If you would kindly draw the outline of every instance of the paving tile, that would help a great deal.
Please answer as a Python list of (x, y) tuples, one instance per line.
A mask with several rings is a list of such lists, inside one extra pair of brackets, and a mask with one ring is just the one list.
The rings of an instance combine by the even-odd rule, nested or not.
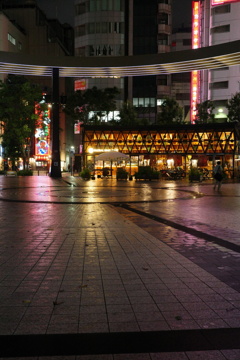
[(197, 352), (188, 352), (186, 353), (188, 357), (189, 360), (226, 360), (223, 354), (222, 355), (220, 351), (201, 351)]
[[(0, 176), (0, 185), (8, 190), (1, 191), (0, 196), (22, 201), (0, 201), (0, 219), (1, 223), (0, 244), (0, 335), (27, 334), (130, 333), (198, 329), (227, 329), (233, 327), (239, 328), (240, 320), (239, 252), (226, 247), (217, 242), (217, 238), (239, 246), (240, 231), (236, 224), (240, 218), (238, 210), (240, 193), (237, 186), (233, 190), (226, 185), (225, 190), (230, 189), (233, 195), (229, 206), (229, 196), (222, 196), (217, 202), (206, 185), (191, 187), (191, 191), (200, 191), (207, 193), (205, 197), (183, 199), (182, 190), (189, 191), (189, 186), (185, 183), (168, 185), (175, 190), (178, 201), (158, 202), (156, 197), (167, 192), (158, 184), (138, 184), (139, 203), (131, 204), (132, 208), (150, 213), (161, 218), (163, 222), (157, 222), (109, 204), (101, 204), (99, 197), (94, 204), (69, 203), (69, 198), (63, 196), (65, 204), (54, 204), (54, 196), (60, 189), (68, 194), (68, 187), (62, 180), (44, 179), (41, 185), (37, 179), (36, 186), (47, 184), (53, 203), (42, 203), (44, 196), (33, 195), (40, 189), (23, 187), (31, 179), (11, 180), (15, 185), (15, 191)], [(112, 360), (129, 359), (146, 360), (169, 359), (173, 360), (218, 359), (237, 359), (239, 350), (230, 349), (222, 351), (208, 351), (177, 353), (131, 354), (65, 357), (55, 358)], [(117, 183), (111, 182), (111, 190), (115, 195), (109, 197), (109, 188), (97, 182), (84, 183), (70, 178), (76, 184), (75, 195), (84, 188), (93, 187), (111, 202), (119, 189)], [(129, 194), (136, 189), (134, 184), (126, 184), (120, 188), (126, 194), (126, 200), (132, 199)], [(142, 202), (141, 193), (147, 189), (155, 202)], [(184, 225), (186, 232), (164, 223), (164, 219)], [(203, 235), (199, 237), (191, 234), (192, 229), (200, 231)], [(34, 198), (40, 201), (35, 203), (27, 203), (23, 200)], [(216, 243), (208, 240), (209, 235), (216, 237)], [(230, 227), (231, 220), (234, 215), (235, 223)]]
[(185, 353), (177, 353), (171, 352), (173, 353), (152, 354), (151, 355), (151, 360), (189, 360), (189, 359)]

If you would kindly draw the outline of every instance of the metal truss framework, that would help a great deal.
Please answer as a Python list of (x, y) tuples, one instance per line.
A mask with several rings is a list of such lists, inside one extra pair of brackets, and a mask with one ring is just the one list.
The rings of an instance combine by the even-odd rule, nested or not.
[(240, 40), (236, 41), (212, 46), (205, 48), (160, 54), (155, 54), (136, 56), (106, 57), (53, 57), (45, 56), (43, 57), (26, 54), (5, 52), (0, 52), (0, 73), (9, 74), (39, 76), (52, 76), (54, 67), (59, 69), (59, 77), (125, 77), (155, 75), (188, 72), (199, 70), (216, 69), (240, 64)]
[(93, 153), (97, 154), (106, 151), (114, 150), (131, 155), (166, 155), (170, 154), (189, 155), (235, 154), (237, 150), (238, 128), (233, 125), (221, 124), (214, 124), (211, 126), (192, 126), (184, 125), (173, 128), (155, 128), (132, 130), (108, 128), (101, 127), (97, 128), (88, 126), (84, 129), (84, 153), (89, 155)]

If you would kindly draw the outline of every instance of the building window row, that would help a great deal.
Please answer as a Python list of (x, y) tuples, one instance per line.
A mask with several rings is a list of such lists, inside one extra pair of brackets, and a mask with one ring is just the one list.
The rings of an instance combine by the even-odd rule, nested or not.
[(211, 34), (221, 33), (230, 32), (230, 24), (226, 25), (224, 25), (215, 27), (211, 29)]
[(213, 14), (211, 15), (222, 14), (229, 13), (231, 12), (231, 8), (230, 4), (226, 4), (226, 5), (219, 6), (212, 8), (211, 13)]
[(222, 81), (218, 82), (214, 82), (209, 85), (210, 89), (227, 89), (229, 85), (229, 82), (227, 81)]
[(76, 36), (81, 36), (89, 34), (110, 34), (119, 33), (124, 34), (124, 24), (122, 21), (121, 23), (117, 22), (93, 22), (95, 23), (90, 23), (86, 24), (76, 27)]
[(114, 45), (106, 44), (104, 45), (91, 45), (84, 47), (76, 48), (75, 50), (76, 56), (123, 56), (124, 54), (124, 46), (122, 45)]
[(86, 13), (86, 12), (105, 11), (123, 11), (124, 9), (124, 1), (122, 0), (89, 0), (75, 6), (75, 9), (76, 15), (80, 15)]
[(133, 98), (133, 106), (138, 107), (155, 107), (156, 105), (156, 99), (154, 98)]

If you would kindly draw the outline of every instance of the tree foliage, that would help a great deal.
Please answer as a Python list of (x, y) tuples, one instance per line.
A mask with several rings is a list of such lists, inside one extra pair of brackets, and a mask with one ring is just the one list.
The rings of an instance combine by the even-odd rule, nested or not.
[(137, 113), (134, 107), (131, 103), (127, 101), (128, 102), (124, 102), (119, 112), (119, 116), (120, 120), (119, 121), (119, 125), (126, 126), (130, 126), (139, 123), (137, 115)]
[(228, 110), (228, 117), (229, 121), (240, 121), (240, 92), (238, 92), (229, 99), (227, 104), (226, 106)]
[[(116, 97), (119, 93), (119, 91), (116, 87), (103, 89), (103, 90), (93, 87), (92, 89), (88, 89), (84, 91), (79, 90), (75, 92), (67, 98), (66, 105), (64, 109), (65, 113), (69, 115), (73, 120), (80, 120), (86, 124), (90, 124), (94, 123), (96, 124), (101, 123), (104, 115), (116, 110)], [(89, 113), (93, 112), (92, 118), (89, 118)]]
[(160, 107), (160, 113), (159, 111), (157, 122), (160, 124), (165, 124), (182, 123), (183, 121), (183, 109), (178, 103), (175, 99), (168, 97), (166, 98), (165, 98), (161, 106)]
[(4, 150), (4, 156), (10, 158), (13, 164), (15, 164), (15, 160), (22, 156), (24, 163), (27, 157), (28, 159), (32, 136), (34, 135), (35, 123), (39, 115), (35, 113), (34, 104), (42, 99), (42, 93), (40, 87), (32, 83), (22, 76), (9, 75), (5, 82), (0, 82), (0, 118), (3, 126), (2, 143)]
[(214, 104), (211, 100), (207, 100), (203, 102), (198, 104), (197, 105), (196, 109), (197, 113), (196, 118), (196, 122), (203, 123), (211, 123), (215, 122), (215, 116), (213, 112), (213, 111), (215, 108)]

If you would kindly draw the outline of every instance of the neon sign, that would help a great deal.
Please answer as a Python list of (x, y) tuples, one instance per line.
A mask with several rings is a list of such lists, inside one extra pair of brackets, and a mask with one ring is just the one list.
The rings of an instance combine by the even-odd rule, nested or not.
[[(193, 1), (192, 4), (192, 48), (197, 50), (200, 46), (200, 2), (198, 1)], [(191, 123), (195, 124), (196, 116), (196, 108), (198, 100), (199, 92), (199, 71), (192, 71), (191, 78)]]
[(43, 156), (43, 158), (50, 155), (50, 112), (49, 108), (45, 107), (47, 108), (42, 110), (40, 104), (36, 104), (35, 107), (35, 112), (38, 116), (38, 118), (36, 122), (35, 137), (36, 141), (35, 146), (35, 156)]
[(239, 2), (240, 0), (212, 0), (211, 3), (212, 6), (221, 5), (226, 3)]

